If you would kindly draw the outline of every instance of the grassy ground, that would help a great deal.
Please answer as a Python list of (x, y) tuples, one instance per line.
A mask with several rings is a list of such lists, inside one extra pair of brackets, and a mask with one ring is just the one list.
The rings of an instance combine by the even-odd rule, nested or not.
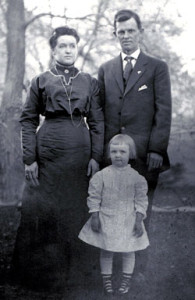
[[(136, 274), (133, 279), (130, 293), (123, 299), (136, 300), (193, 300), (195, 293), (194, 283), (195, 281), (195, 267), (194, 254), (195, 246), (194, 242), (195, 214), (191, 212), (153, 212), (151, 223), (150, 237), (149, 260), (145, 274)], [(62, 300), (68, 299), (89, 300), (109, 299), (102, 294), (101, 280), (98, 269), (93, 270), (89, 278), (88, 282), (80, 286), (73, 286), (64, 292), (54, 293), (44, 291), (40, 293), (9, 286), (6, 281), (5, 276), (8, 269), (13, 249), (14, 241), (20, 215), (16, 208), (12, 207), (0, 207), (0, 287), (0, 299), (39, 300), (43, 299)], [(115, 282), (118, 283), (118, 270), (115, 266)], [(118, 296), (113, 296), (112, 299), (122, 299)]]

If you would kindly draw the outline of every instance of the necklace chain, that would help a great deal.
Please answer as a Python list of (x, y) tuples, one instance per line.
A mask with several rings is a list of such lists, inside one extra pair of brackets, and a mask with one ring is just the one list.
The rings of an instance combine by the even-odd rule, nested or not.
[[(68, 100), (69, 107), (71, 119), (71, 121), (73, 125), (74, 126), (78, 128), (81, 124), (83, 120), (83, 116), (81, 114), (81, 118), (78, 124), (76, 124), (73, 118), (72, 110), (71, 105), (71, 98), (73, 83), (71, 85), (70, 84), (72, 79), (76, 78), (80, 72), (80, 70), (74, 77), (70, 77), (68, 83), (66, 81), (65, 76), (59, 74), (57, 69), (55, 66), (55, 69), (58, 75), (59, 75), (60, 81), (63, 87)], [(70, 85), (70, 91), (68, 95), (68, 89), (67, 91), (66, 85), (68, 86)], [(65, 84), (64, 85), (63, 79), (65, 80)]]

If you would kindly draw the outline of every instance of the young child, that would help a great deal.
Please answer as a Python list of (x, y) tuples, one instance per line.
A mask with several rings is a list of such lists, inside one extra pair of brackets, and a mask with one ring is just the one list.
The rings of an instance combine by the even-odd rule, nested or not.
[(146, 216), (146, 211), (148, 203), (147, 198), (147, 184), (145, 178), (132, 168), (128, 163), (130, 159), (135, 159), (136, 155), (136, 151), (134, 141), (129, 135), (119, 134), (112, 138), (109, 144), (109, 153), (112, 164), (95, 174), (90, 181), (89, 190), (89, 195), (87, 202), (91, 216), (80, 232), (79, 238), (89, 244), (100, 248), (100, 266), (103, 279), (104, 292), (111, 296), (114, 292), (112, 284), (112, 276), (113, 256), (116, 251), (122, 253), (122, 278), (118, 292), (120, 294), (125, 294), (129, 292), (131, 278), (133, 273), (135, 262), (135, 251), (144, 249), (150, 244), (144, 227), (143, 220)]

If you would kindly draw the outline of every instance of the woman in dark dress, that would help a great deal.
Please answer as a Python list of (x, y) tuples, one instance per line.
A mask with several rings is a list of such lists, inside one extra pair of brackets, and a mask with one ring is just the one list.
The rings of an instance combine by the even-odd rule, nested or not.
[[(36, 287), (54, 284), (60, 281), (65, 285), (65, 280), (69, 275), (69, 271), (73, 266), (74, 259), (80, 256), (79, 242), (77, 236), (85, 220), (87, 190), (89, 176), (93, 175), (98, 169), (102, 154), (104, 129), (103, 116), (99, 98), (99, 92), (97, 80), (86, 73), (79, 71), (74, 65), (78, 52), (79, 36), (74, 29), (66, 27), (58, 27), (49, 40), (55, 62), (55, 67), (35, 77), (32, 81), (21, 117), (23, 153), (23, 161), (25, 165), (26, 186), (24, 191), (20, 225), (18, 230), (12, 264), (12, 273), (21, 283)], [(45, 117), (43, 124), (39, 129), (40, 115)]]

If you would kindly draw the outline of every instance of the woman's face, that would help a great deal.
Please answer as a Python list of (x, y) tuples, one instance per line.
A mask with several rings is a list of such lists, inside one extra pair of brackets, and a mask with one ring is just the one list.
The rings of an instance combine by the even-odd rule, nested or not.
[(53, 51), (53, 55), (55, 59), (56, 60), (60, 63), (67, 65), (71, 65), (74, 64), (78, 54), (78, 49), (77, 42), (74, 36), (70, 35), (64, 35), (58, 37), (56, 46)]

